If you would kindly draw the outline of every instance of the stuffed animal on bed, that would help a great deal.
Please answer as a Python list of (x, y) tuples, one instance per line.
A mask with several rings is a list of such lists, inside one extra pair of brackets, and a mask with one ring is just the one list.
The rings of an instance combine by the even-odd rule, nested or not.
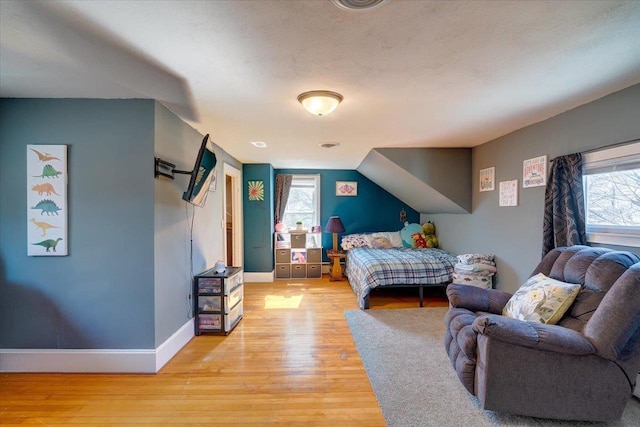
[(425, 240), (427, 248), (438, 248), (439, 244), (438, 240), (435, 234), (436, 230), (435, 225), (430, 221), (423, 225), (421, 230)]
[(411, 236), (413, 240), (413, 243), (412, 247), (419, 248), (425, 248), (427, 247), (427, 243), (424, 238), (422, 234), (418, 233), (416, 233)]
[(400, 233), (404, 247), (415, 247), (413, 238), (412, 236), (417, 233), (422, 235), (421, 226), (418, 224), (405, 222), (404, 227), (400, 231)]

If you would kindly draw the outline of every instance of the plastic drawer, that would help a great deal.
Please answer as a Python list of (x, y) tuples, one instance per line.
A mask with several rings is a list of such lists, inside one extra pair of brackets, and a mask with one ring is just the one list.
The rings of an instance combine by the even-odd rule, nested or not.
[(229, 314), (229, 307), (233, 307), (239, 303), (243, 298), (243, 292), (244, 286), (240, 285), (234, 290), (232, 290), (228, 296), (225, 296), (225, 312)]
[(229, 314), (225, 316), (225, 322), (224, 331), (227, 333), (233, 328), (242, 317), (243, 313), (243, 305), (241, 302), (231, 309)]
[(199, 277), (197, 280), (198, 294), (218, 294), (222, 293), (222, 279), (218, 278), (203, 277)]
[(222, 306), (222, 296), (219, 295), (215, 296), (203, 296), (199, 295), (198, 298), (198, 312), (220, 311)]
[(198, 317), (198, 327), (201, 332), (218, 332), (222, 331), (222, 314), (200, 314)]

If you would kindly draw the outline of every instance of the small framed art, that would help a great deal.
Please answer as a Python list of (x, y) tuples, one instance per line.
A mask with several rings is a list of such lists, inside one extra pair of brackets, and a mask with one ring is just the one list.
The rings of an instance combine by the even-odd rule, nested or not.
[(523, 188), (542, 186), (546, 186), (547, 168), (547, 156), (545, 155), (525, 160), (523, 163)]
[(499, 191), (499, 206), (503, 207), (510, 206), (518, 206), (518, 180), (513, 180), (500, 182)]
[(357, 196), (357, 181), (336, 181), (336, 196)]
[(495, 188), (495, 167), (489, 167), (491, 168), (480, 169), (479, 192), (493, 191)]

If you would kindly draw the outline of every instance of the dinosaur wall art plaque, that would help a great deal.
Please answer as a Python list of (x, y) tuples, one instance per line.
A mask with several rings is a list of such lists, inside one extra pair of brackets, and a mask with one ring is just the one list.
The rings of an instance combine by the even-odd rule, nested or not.
[(67, 237), (68, 225), (67, 186), (68, 182), (67, 167), (67, 145), (27, 145), (27, 256), (63, 256), (68, 255), (68, 241)]

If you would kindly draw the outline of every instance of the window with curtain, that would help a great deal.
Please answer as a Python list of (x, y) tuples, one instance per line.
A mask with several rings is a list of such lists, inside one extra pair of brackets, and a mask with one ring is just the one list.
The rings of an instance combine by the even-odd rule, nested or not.
[(320, 225), (320, 175), (293, 175), (288, 199), (285, 210), (284, 216), (282, 221), (286, 229), (295, 228), (297, 221), (302, 221), (304, 229), (310, 230), (313, 225)]
[(640, 141), (634, 143), (585, 154), (583, 174), (585, 193), (585, 208), (587, 240), (594, 243), (622, 245), (640, 247)]

